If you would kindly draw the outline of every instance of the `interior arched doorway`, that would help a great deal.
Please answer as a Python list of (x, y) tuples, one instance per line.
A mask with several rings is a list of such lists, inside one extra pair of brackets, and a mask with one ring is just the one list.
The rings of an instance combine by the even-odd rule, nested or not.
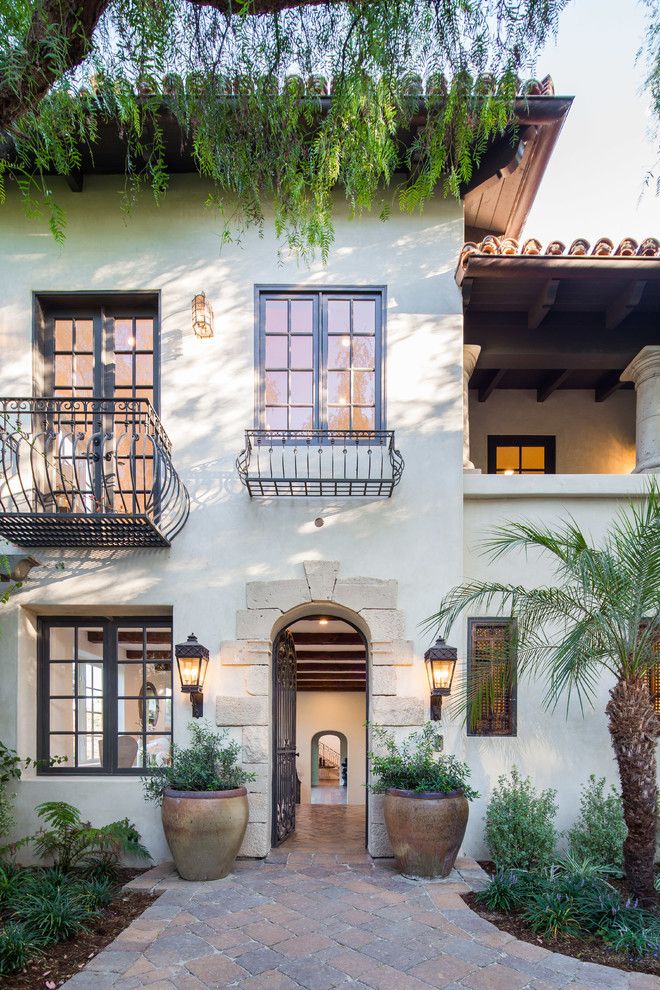
[(336, 729), (324, 729), (318, 731), (312, 736), (309, 755), (311, 803), (348, 803), (348, 739), (344, 733)]
[[(345, 609), (321, 611), (317, 605), (313, 612), (295, 612), (280, 624), (273, 641), (272, 686), (272, 845), (291, 844), (294, 836), (298, 846), (308, 838), (318, 844), (322, 839), (340, 850), (348, 847), (365, 849), (367, 833), (366, 784), (366, 726), (368, 707), (368, 641), (357, 616), (353, 622)], [(351, 757), (347, 770), (346, 801), (312, 803), (312, 763), (310, 756), (320, 737), (330, 732), (345, 740), (343, 758)]]

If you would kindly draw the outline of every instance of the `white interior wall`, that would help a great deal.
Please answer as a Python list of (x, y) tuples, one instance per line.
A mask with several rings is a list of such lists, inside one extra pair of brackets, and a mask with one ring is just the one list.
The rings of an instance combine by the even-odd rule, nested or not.
[(556, 436), (556, 473), (579, 473), (628, 474), (635, 468), (635, 392), (630, 390), (616, 392), (604, 402), (595, 403), (593, 390), (557, 390), (543, 403), (537, 402), (536, 392), (531, 390), (496, 389), (485, 402), (479, 402), (475, 390), (471, 390), (469, 407), (471, 459), (477, 469), (487, 472), (487, 435), (523, 434)]
[(305, 804), (311, 801), (310, 783), (311, 779), (311, 739), (318, 731), (338, 731), (346, 735), (348, 746), (348, 773), (347, 804), (365, 804), (366, 741), (366, 694), (362, 692), (327, 692), (306, 691), (297, 693), (297, 727), (296, 746), (300, 755), (296, 762), (301, 783), (301, 803)]

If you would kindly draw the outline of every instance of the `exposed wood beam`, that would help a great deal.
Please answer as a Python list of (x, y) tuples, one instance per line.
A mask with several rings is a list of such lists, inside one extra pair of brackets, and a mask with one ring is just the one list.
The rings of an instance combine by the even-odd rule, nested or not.
[(298, 690), (302, 692), (347, 692), (366, 693), (366, 685), (359, 686), (355, 684), (342, 684), (342, 685), (331, 683), (323, 684), (319, 683), (299, 686)]
[(366, 655), (364, 651), (355, 649), (320, 651), (310, 651), (296, 649), (296, 655), (298, 662), (313, 662), (317, 661), (328, 662), (345, 662), (352, 663), (359, 662), (366, 663)]
[(325, 680), (350, 681), (364, 681), (366, 678), (366, 671), (364, 670), (342, 672), (318, 670), (301, 672), (299, 669), (297, 673), (298, 680), (302, 682), (308, 681)]
[(485, 402), (490, 396), (506, 373), (507, 369), (498, 369), (492, 372), (486, 384), (479, 389), (478, 394), (478, 402)]
[(310, 664), (302, 664), (298, 663), (297, 668), (298, 674), (301, 676), (306, 674), (319, 672), (327, 674), (331, 673), (346, 674), (358, 673), (364, 676), (366, 671), (366, 664), (324, 664), (320, 663)]
[(555, 304), (558, 292), (560, 281), (556, 279), (550, 279), (544, 282), (538, 295), (535, 301), (528, 311), (527, 325), (529, 329), (537, 329)]
[(357, 633), (318, 633), (294, 632), (293, 636), (296, 646), (303, 645), (359, 645), (364, 647), (364, 639)]
[(611, 330), (616, 328), (640, 303), (647, 282), (643, 280), (637, 280), (629, 283), (623, 291), (610, 305), (606, 311), (605, 321), (606, 329)]
[(537, 402), (543, 402), (547, 400), (551, 394), (563, 384), (571, 374), (571, 369), (564, 369), (548, 377), (544, 382), (541, 387), (537, 389)]
[[(163, 660), (171, 660), (171, 652), (168, 650), (154, 650), (147, 648), (147, 660), (157, 662)], [(141, 660), (143, 656), (142, 650), (136, 650), (126, 649), (126, 658), (129, 660)]]
[(602, 377), (598, 383), (595, 390), (594, 397), (596, 402), (603, 402), (622, 387), (623, 384), (620, 379), (620, 371), (614, 371)]
[(83, 190), (84, 176), (82, 169), (78, 169), (65, 174), (65, 179), (71, 192), (76, 193), (82, 193)]
[[(119, 643), (133, 643), (142, 644), (143, 640), (143, 636), (141, 628), (134, 630), (123, 630), (118, 632), (118, 639)], [(169, 645), (171, 642), (171, 634), (169, 631), (147, 630), (147, 644), (165, 644)], [(88, 641), (94, 643), (103, 643), (103, 631), (93, 629), (87, 632)]]

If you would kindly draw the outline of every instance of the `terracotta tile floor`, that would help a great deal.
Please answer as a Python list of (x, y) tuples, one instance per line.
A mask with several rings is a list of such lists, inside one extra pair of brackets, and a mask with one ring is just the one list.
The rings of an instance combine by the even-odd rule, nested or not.
[(296, 830), (279, 848), (280, 852), (336, 852), (340, 850), (344, 852), (365, 852), (365, 806), (355, 805), (341, 805), (320, 804), (316, 805), (296, 805)]
[(347, 787), (341, 786), (337, 783), (333, 781), (324, 781), (311, 787), (311, 804), (347, 804)]

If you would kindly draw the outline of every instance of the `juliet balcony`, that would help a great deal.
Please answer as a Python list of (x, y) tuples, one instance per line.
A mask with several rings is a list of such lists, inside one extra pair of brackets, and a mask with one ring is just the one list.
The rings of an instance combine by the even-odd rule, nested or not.
[(237, 459), (237, 471), (251, 497), (291, 496), (390, 497), (403, 474), (404, 461), (396, 447), (394, 431), (328, 430), (247, 430), (245, 447)]
[(189, 495), (173, 466), (170, 441), (148, 399), (43, 398), (0, 398), (0, 535), (22, 547), (167, 547), (184, 526), (189, 512)]

